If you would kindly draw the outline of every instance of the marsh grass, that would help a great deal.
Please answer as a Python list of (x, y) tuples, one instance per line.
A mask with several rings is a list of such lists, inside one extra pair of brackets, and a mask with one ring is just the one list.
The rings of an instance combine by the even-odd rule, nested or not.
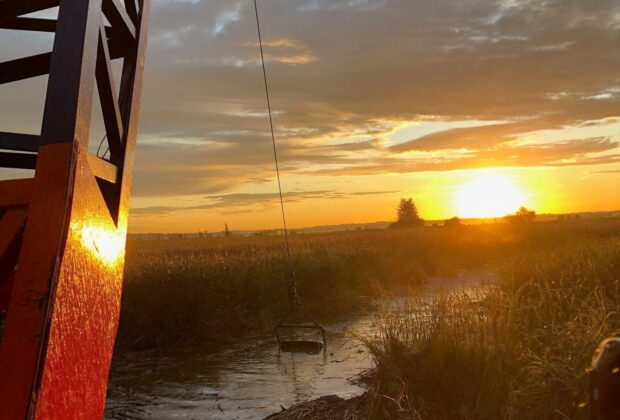
[[(272, 236), (160, 240), (144, 241), (130, 240), (128, 244), (120, 325), (117, 351), (152, 349), (163, 350), (195, 345), (215, 348), (242, 337), (270, 330), (289, 308), (286, 260), (281, 238)], [(323, 322), (368, 306), (377, 297), (376, 284), (396, 295), (413, 289), (429, 278), (450, 278), (460, 273), (484, 270), (496, 270), (517, 255), (529, 250), (546, 249), (558, 243), (570, 243), (575, 235), (608, 236), (620, 223), (607, 221), (574, 223), (536, 223), (531, 226), (490, 225), (374, 231), (362, 231), (292, 236), (292, 244), (300, 295), (313, 314)]]
[[(140, 241), (129, 241), (128, 245), (118, 349), (162, 349), (187, 344), (214, 346), (235, 338), (269, 329), (288, 308), (288, 272), (281, 238), (270, 236)], [(378, 282), (391, 291), (411, 289), (429, 277), (451, 277), (464, 270), (475, 270), (497, 260), (514, 245), (515, 237), (506, 227), (474, 226), (455, 229), (430, 228), (392, 231), (366, 231), (308, 235), (296, 235), (291, 238), (300, 295), (313, 314), (323, 321), (365, 306), (376, 296), (373, 284)]]
[(582, 224), (537, 226), (519, 246), (497, 266), (498, 281), (495, 286), (473, 296), (462, 294), (437, 296), (430, 305), (413, 297), (405, 307), (384, 311), (381, 334), (365, 342), (378, 365), (368, 380), (371, 395), (368, 413), (371, 418), (478, 419), (505, 418), (588, 418), (586, 369), (597, 345), (603, 338), (620, 331), (620, 231), (616, 221), (595, 226)]

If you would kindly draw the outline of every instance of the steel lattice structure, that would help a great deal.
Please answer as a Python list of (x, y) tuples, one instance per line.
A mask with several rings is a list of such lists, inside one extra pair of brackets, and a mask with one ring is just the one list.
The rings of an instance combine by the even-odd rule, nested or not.
[[(52, 52), (0, 63), (0, 85), (49, 74), (43, 119), (40, 135), (0, 132), (0, 167), (34, 169), (34, 178), (0, 181), (0, 308), (7, 313), (0, 351), (0, 419), (89, 419), (102, 418), (109, 370), (119, 314), (128, 208), (145, 53), (149, 0), (0, 0), (0, 28), (17, 30), (55, 32)], [(88, 152), (88, 144), (95, 85), (98, 90), (110, 155), (105, 159)], [(43, 19), (23, 16), (59, 5), (57, 19)], [(119, 87), (114, 79), (112, 62), (123, 58)]]

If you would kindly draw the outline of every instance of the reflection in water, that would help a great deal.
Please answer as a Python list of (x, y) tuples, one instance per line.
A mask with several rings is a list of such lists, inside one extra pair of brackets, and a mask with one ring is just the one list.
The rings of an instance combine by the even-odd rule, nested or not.
[(294, 403), (325, 395), (338, 395), (346, 398), (361, 394), (362, 389), (348, 380), (372, 365), (371, 358), (362, 346), (350, 333), (368, 333), (374, 330), (376, 318), (370, 315), (359, 317), (355, 320), (328, 326), (328, 352), (315, 355), (292, 353), (279, 353), (273, 337), (265, 337), (222, 353), (204, 355), (188, 352), (162, 359), (133, 355), (115, 361), (108, 395), (107, 418), (153, 418), (162, 419), (185, 418), (262, 418)]
[[(377, 314), (369, 313), (354, 317), (346, 322), (326, 325), (328, 344), (327, 353), (316, 355), (293, 353), (279, 353), (273, 336), (264, 336), (217, 354), (202, 354), (195, 351), (180, 351), (172, 357), (150, 357), (143, 354), (131, 354), (114, 360), (108, 395), (106, 419), (172, 419), (239, 418), (246, 419), (263, 418), (295, 403), (327, 395), (336, 395), (346, 398), (361, 394), (363, 390), (349, 380), (372, 367), (372, 359), (364, 347), (354, 336), (371, 336), (379, 331)], [(422, 293), (424, 300), (434, 297), (438, 287), (450, 293), (476, 291), (484, 283), (492, 281), (492, 275), (484, 274), (475, 277), (437, 281)], [(393, 304), (399, 307), (403, 300), (395, 300)]]

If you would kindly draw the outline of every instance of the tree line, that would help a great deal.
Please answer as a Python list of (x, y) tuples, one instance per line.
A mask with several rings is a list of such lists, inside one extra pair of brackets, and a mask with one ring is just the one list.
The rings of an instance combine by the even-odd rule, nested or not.
[[(425, 225), (425, 221), (421, 217), (417, 207), (412, 198), (402, 198), (397, 207), (396, 221), (390, 224), (389, 228), (405, 228), (422, 227)], [(536, 212), (525, 207), (520, 207), (515, 213), (503, 217), (503, 220), (512, 224), (521, 224), (530, 223), (534, 221), (536, 217)], [(443, 225), (447, 227), (461, 226), (461, 219), (455, 216), (449, 219), (445, 220)]]

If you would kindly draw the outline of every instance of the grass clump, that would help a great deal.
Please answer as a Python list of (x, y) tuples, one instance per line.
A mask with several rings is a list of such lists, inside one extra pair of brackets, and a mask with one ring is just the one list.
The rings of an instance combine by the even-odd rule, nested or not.
[(586, 371), (595, 348), (602, 339), (620, 331), (620, 231), (616, 222), (608, 222), (606, 226), (560, 225), (532, 227), (535, 231), (497, 267), (499, 277), (496, 285), (475, 295), (440, 296), (424, 310), (421, 302), (413, 299), (406, 308), (385, 313), (381, 335), (366, 342), (378, 365), (370, 378), (372, 401), (368, 409), (369, 417), (382, 418), (464, 419), (493, 418), (588, 418)]

